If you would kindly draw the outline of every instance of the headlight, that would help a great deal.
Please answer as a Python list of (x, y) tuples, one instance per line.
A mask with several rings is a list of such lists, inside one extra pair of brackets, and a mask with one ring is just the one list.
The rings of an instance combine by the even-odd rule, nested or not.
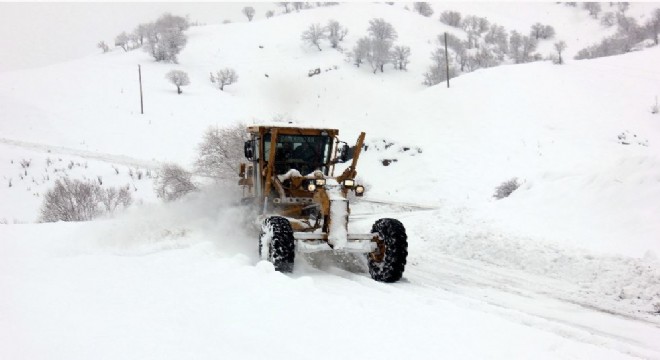
[(356, 196), (361, 196), (363, 195), (365, 190), (364, 186), (360, 185), (359, 185), (355, 188), (355, 192)]
[(351, 188), (355, 186), (355, 181), (351, 179), (347, 179), (343, 181), (343, 186), (349, 188)]
[(307, 186), (307, 191), (312, 192), (314, 192), (316, 190), (316, 186), (315, 184), (310, 182)]
[(326, 182), (326, 180), (324, 179), (318, 178), (316, 179), (315, 180), (315, 184), (318, 188), (319, 187), (325, 186)]

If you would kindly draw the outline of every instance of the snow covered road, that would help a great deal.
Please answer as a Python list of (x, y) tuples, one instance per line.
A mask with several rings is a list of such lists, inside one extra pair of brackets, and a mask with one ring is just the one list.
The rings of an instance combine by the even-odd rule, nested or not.
[[(509, 271), (471, 261), (458, 260), (450, 257), (440, 257), (432, 270), (427, 266), (413, 266), (408, 269), (408, 280), (426, 288), (430, 296), (439, 289), (448, 290), (454, 303), (467, 304), (482, 311), (499, 315), (510, 320), (576, 340), (642, 358), (660, 358), (660, 347), (657, 340), (660, 335), (659, 321), (648, 321), (614, 312), (608, 309), (594, 307), (586, 302), (570, 300), (564, 296), (567, 283), (513, 271)], [(414, 290), (420, 294), (424, 291)]]
[(19, 141), (0, 137), (0, 144), (10, 145), (14, 147), (49, 154), (71, 155), (82, 158), (87, 159), (130, 166), (141, 167), (151, 169), (158, 169), (159, 163), (155, 161), (147, 161), (130, 157), (123, 155), (106, 154), (93, 151), (84, 150), (36, 143), (23, 141)]
[[(0, 226), (0, 339), (0, 359), (78, 359), (283, 358), (292, 359), (381, 358), (385, 359), (406, 358), (428, 359), (447, 358), (550, 358), (637, 358), (660, 359), (660, 348), (653, 339), (660, 338), (657, 316), (636, 317), (577, 304), (566, 296), (565, 282), (475, 260), (466, 260), (442, 253), (441, 240), (426, 244), (420, 234), (430, 235), (431, 227), (415, 229), (415, 223), (439, 216), (440, 209), (398, 214), (409, 229), (411, 254), (404, 281), (394, 284), (375, 283), (367, 274), (326, 261), (315, 267), (300, 257), (293, 275), (277, 274), (269, 263), (259, 261), (251, 234), (239, 228), (240, 214), (235, 208), (219, 207), (202, 195), (186, 202), (138, 210), (126, 217), (98, 222)], [(355, 226), (369, 226), (370, 205), (365, 205), (363, 218)]]

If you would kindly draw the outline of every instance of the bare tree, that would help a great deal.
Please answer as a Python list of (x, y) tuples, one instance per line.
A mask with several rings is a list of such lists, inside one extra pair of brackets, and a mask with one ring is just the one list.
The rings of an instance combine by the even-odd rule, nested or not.
[(105, 189), (95, 182), (91, 181), (72, 180), (68, 178), (64, 178), (56, 180), (54, 187), (47, 192), (44, 197), (41, 209), (40, 221), (44, 222), (67, 221), (86, 221), (91, 220), (101, 215), (105, 212), (112, 213), (120, 206), (126, 209), (132, 202), (132, 197), (127, 188), (122, 188), (118, 190), (114, 188), (109, 188)]
[(253, 7), (247, 6), (242, 9), (242, 13), (247, 17), (250, 22), (251, 22), (255, 14), (255, 10)]
[(379, 69), (381, 73), (384, 72), (384, 65), (392, 61), (392, 53), (391, 55), (392, 42), (388, 40), (384, 40), (372, 39), (371, 44), (371, 51), (367, 55), (367, 60), (372, 67), (374, 75)]
[(187, 38), (183, 32), (190, 27), (189, 23), (187, 19), (179, 16), (175, 16), (165, 12), (155, 23), (146, 24), (144, 30), (146, 34), (146, 38), (147, 42), (144, 49), (152, 55), (156, 61), (171, 61), (177, 64), (177, 55), (186, 46)]
[(319, 51), (321, 51), (320, 42), (321, 40), (326, 38), (325, 29), (321, 25), (317, 23), (318, 24), (311, 24), (307, 30), (302, 33), (301, 38), (304, 42), (308, 43), (317, 47)]
[(118, 190), (115, 188), (108, 188), (100, 192), (100, 202), (104, 205), (106, 212), (110, 213), (114, 213), (118, 207), (128, 208), (132, 203), (133, 201), (131, 193), (128, 187), (122, 187)]
[(489, 21), (485, 18), (470, 15), (465, 17), (460, 26), (467, 32), (468, 36), (468, 48), (474, 48), (478, 46), (478, 38), (480, 38), (482, 34), (488, 31), (490, 27)]
[(538, 39), (542, 37), (542, 34), (544, 27), (542, 24), (538, 22), (531, 26), (531, 35)]
[(367, 55), (371, 50), (371, 40), (367, 37), (363, 37), (358, 40), (352, 51), (350, 55), (353, 60), (353, 63), (358, 67), (363, 63), (367, 56)]
[(601, 7), (600, 3), (596, 2), (584, 2), (583, 5), (584, 9), (588, 11), (591, 16), (598, 19), (598, 15), (601, 11)]
[(617, 24), (619, 28), (619, 31), (627, 35), (632, 33), (639, 28), (639, 27), (635, 18), (626, 16), (622, 13), (616, 13)]
[(190, 27), (190, 23), (186, 18), (179, 16), (173, 15), (170, 13), (165, 13), (156, 20), (155, 26), (161, 30), (175, 28), (181, 32), (185, 31)]
[(97, 47), (101, 49), (104, 52), (102, 53), (107, 53), (109, 50), (109, 46), (103, 41), (99, 41), (101, 42), (97, 43)]
[(155, 188), (157, 195), (165, 201), (174, 201), (191, 192), (197, 190), (197, 186), (192, 181), (192, 174), (176, 164), (170, 163), (162, 166), (159, 171), (159, 175), (155, 181)]
[(272, 18), (274, 16), (274, 12), (272, 10), (268, 10), (265, 14), (266, 18)]
[[(460, 66), (460, 71), (469, 71), (471, 58), (467, 50), (468, 43), (465, 41), (461, 41), (459, 38), (452, 34), (447, 34), (447, 47), (454, 51), (454, 56), (455, 60)], [(444, 42), (445, 38), (444, 34), (440, 34), (437, 39), (439, 44), (441, 48), (444, 48)]]
[(178, 63), (177, 56), (179, 53), (185, 46), (187, 42), (186, 36), (180, 31), (174, 28), (169, 29), (156, 32), (150, 34), (145, 50), (149, 52), (153, 56), (156, 61), (170, 61), (174, 63)]
[(413, 5), (413, 9), (420, 14), (426, 17), (430, 17), (434, 12), (428, 2), (414, 2)]
[(461, 16), (460, 12), (452, 11), (445, 11), (441, 13), (440, 18), (440, 22), (444, 23), (450, 26), (456, 27), (460, 27), (461, 23)]
[(624, 53), (630, 50), (631, 40), (617, 35), (623, 35), (619, 33), (616, 35), (604, 39), (599, 43), (578, 51), (574, 58), (577, 60), (584, 59), (598, 58), (599, 57), (615, 55)]
[(172, 70), (167, 73), (165, 77), (173, 84), (177, 87), (177, 93), (180, 94), (182, 93), (181, 87), (189, 85), (190, 81), (187, 73), (183, 71), (179, 70)]
[(616, 22), (616, 18), (613, 12), (606, 12), (601, 16), (601, 20), (600, 21), (601, 25), (608, 27), (613, 26)]
[(554, 42), (554, 47), (558, 54), (558, 64), (563, 64), (562, 52), (566, 49), (567, 46), (565, 42), (563, 41), (559, 41), (555, 43)]
[(515, 63), (521, 63), (522, 61), (521, 49), (522, 45), (522, 37), (517, 31), (513, 30), (509, 37), (509, 56), (513, 59)]
[(625, 13), (629, 8), (630, 5), (629, 2), (618, 2), (617, 4), (617, 8), (620, 13), (625, 14)]
[(473, 71), (480, 68), (486, 68), (493, 67), (499, 65), (498, 59), (494, 51), (486, 47), (482, 47), (471, 53), (468, 60), (470, 71)]
[(130, 40), (129, 35), (125, 32), (120, 33), (115, 39), (115, 46), (119, 46), (120, 47), (125, 51), (127, 52), (129, 49), (130, 43), (129, 45)]
[(238, 81), (238, 76), (234, 69), (229, 68), (225, 68), (216, 72), (216, 74), (211, 74), (211, 82), (216, 83), (219, 89), (223, 91), (225, 86), (230, 85)]
[(393, 41), (397, 39), (398, 36), (396, 31), (392, 25), (381, 18), (375, 18), (370, 20), (368, 30), (369, 34), (376, 40), (389, 40)]
[(401, 70), (406, 70), (407, 65), (410, 61), (409, 62), (409, 58), (411, 54), (410, 47), (406, 46), (394, 46), (392, 53), (392, 60), (396, 69)]
[(348, 34), (348, 30), (344, 27), (342, 27), (338, 21), (330, 19), (325, 29), (327, 32), (327, 37), (331, 44), (332, 48), (337, 48), (339, 41), (343, 41), (344, 37)]
[(492, 24), (488, 32), (484, 36), (484, 41), (488, 44), (492, 44), (497, 46), (499, 54), (504, 54), (508, 53), (508, 36), (506, 31), (504, 27), (496, 24)]
[(648, 35), (648, 29), (643, 28), (637, 25), (637, 23), (634, 18), (630, 17), (626, 17), (629, 21), (628, 26), (624, 28), (620, 26), (619, 30), (615, 36), (618, 40), (619, 43), (623, 45), (622, 49), (624, 53), (632, 51), (635, 46), (640, 42), (644, 40)]
[(532, 54), (536, 49), (537, 47), (537, 41), (531, 37), (527, 36), (523, 36), (522, 39), (522, 48), (521, 52), (522, 56), (522, 62), (529, 62), (534, 60)]
[(202, 175), (212, 177), (218, 179), (235, 179), (238, 168), (244, 157), (243, 151), (244, 147), (244, 143), (249, 139), (246, 130), (246, 125), (240, 123), (233, 126), (224, 128), (212, 127), (208, 128), (204, 134), (203, 140), (198, 146), (198, 157), (195, 163), (196, 172)]
[(142, 45), (140, 42), (140, 40), (137, 34), (133, 33), (129, 33), (128, 36), (128, 40), (129, 46), (130, 44), (129, 50), (133, 50), (141, 47)]
[(148, 37), (149, 31), (149, 25), (147, 24), (140, 24), (134, 29), (133, 34), (134, 37), (136, 41), (139, 45), (140, 46), (144, 45), (144, 40)]
[(177, 55), (185, 46), (188, 40), (183, 32), (189, 26), (187, 20), (184, 18), (166, 13), (157, 20), (156, 23), (146, 24), (146, 34), (147, 44), (143, 48), (153, 56), (156, 61), (171, 61), (177, 64)]
[(298, 12), (305, 7), (305, 3), (303, 2), (293, 2), (293, 9), (297, 11)]
[(68, 221), (88, 221), (98, 216), (102, 213), (100, 208), (98, 207), (99, 199), (100, 186), (93, 182), (85, 182), (78, 180), (72, 180), (68, 178), (55, 180), (55, 186), (45, 194), (41, 210), (41, 215), (40, 220), (43, 222)]
[(536, 39), (536, 40), (552, 38), (554, 36), (555, 32), (554, 28), (552, 26), (548, 25), (544, 25), (540, 23), (537, 23), (531, 26), (531, 33), (530, 35)]
[[(456, 36), (450, 33), (446, 33), (447, 44), (448, 48), (457, 51), (461, 48), (465, 48), (467, 45), (465, 41), (463, 41)], [(440, 47), (444, 47), (445, 39), (445, 34), (439, 34), (436, 39), (438, 44), (440, 44)]]
[(532, 53), (536, 50), (537, 45), (537, 41), (533, 37), (527, 36), (522, 36), (514, 30), (511, 34), (509, 38), (509, 56), (513, 59), (515, 63), (523, 63), (533, 61), (535, 60), (535, 55), (534, 57)]
[(658, 34), (660, 33), (660, 8), (654, 10), (652, 14), (651, 19), (647, 21), (646, 26), (645, 26), (649, 34), (654, 41), (655, 45), (659, 44)]
[(277, 5), (283, 7), (285, 13), (289, 13), (290, 11), (289, 7), (290, 3), (291, 2), (278, 2)]
[(549, 39), (554, 37), (555, 35), (555, 30), (552, 26), (548, 25), (547, 24), (544, 28), (543, 35), (543, 39)]
[(431, 58), (433, 61), (433, 63), (429, 69), (424, 75), (424, 80), (423, 84), (428, 86), (432, 86), (440, 83), (447, 80), (448, 77), (454, 77), (456, 73), (455, 67), (450, 63), (449, 69), (449, 73), (447, 73), (447, 70), (445, 52), (443, 48), (437, 48), (432, 54)]

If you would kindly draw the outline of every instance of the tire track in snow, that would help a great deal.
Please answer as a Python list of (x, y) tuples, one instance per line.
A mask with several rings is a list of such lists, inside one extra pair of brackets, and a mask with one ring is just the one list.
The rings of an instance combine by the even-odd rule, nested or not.
[(565, 337), (618, 351), (624, 354), (646, 359), (660, 359), (660, 346), (656, 343), (660, 335), (660, 322), (655, 322), (577, 302), (571, 299), (566, 299), (561, 293), (562, 282), (537, 276), (516, 274), (511, 271), (485, 265), (475, 261), (458, 260), (445, 256), (426, 266), (409, 266), (406, 270), (406, 278), (412, 284), (426, 289), (427, 296), (434, 296), (440, 289), (446, 291), (463, 300), (467, 299), (474, 306), (488, 313), (494, 313), (533, 327), (556, 333)]
[[(469, 263), (450, 270), (454, 264), (447, 267), (440, 266), (437, 272), (431, 272), (409, 265), (401, 282), (394, 284), (384, 284), (373, 281), (367, 273), (357, 273), (340, 267), (328, 266), (316, 269), (341, 279), (390, 296), (411, 296), (425, 303), (432, 301), (446, 301), (458, 306), (504, 318), (519, 324), (558, 335), (564, 338), (609, 349), (625, 355), (643, 359), (660, 359), (660, 348), (655, 343), (660, 334), (660, 328), (655, 324), (619, 316), (589, 308), (549, 296), (545, 296), (523, 288), (499, 287), (486, 276), (479, 279), (470, 279), (461, 273)], [(644, 340), (633, 337), (633, 335), (645, 334)], [(342, 287), (335, 285), (330, 289), (339, 292)], [(302, 272), (309, 276), (309, 269)]]
[[(626, 355), (647, 359), (660, 359), (660, 344), (656, 343), (660, 335), (660, 319), (649, 314), (645, 316), (631, 313), (626, 309), (606, 300), (599, 303), (587, 298), (580, 298), (580, 285), (563, 280), (488, 263), (479, 260), (459, 258), (448, 255), (439, 248), (409, 257), (403, 282), (392, 286), (391, 291), (412, 292), (425, 299), (442, 299), (467, 307), (504, 317), (516, 322), (582, 342), (614, 350)], [(373, 213), (356, 211), (354, 220), (366, 223), (384, 215), (403, 218), (411, 218), (429, 208), (422, 206), (415, 208), (413, 204), (401, 204), (378, 201), (385, 213), (372, 208)], [(368, 274), (345, 275), (343, 269), (333, 269), (329, 272), (370, 287), (378, 287), (383, 284), (372, 284)], [(464, 216), (459, 212), (451, 216)]]

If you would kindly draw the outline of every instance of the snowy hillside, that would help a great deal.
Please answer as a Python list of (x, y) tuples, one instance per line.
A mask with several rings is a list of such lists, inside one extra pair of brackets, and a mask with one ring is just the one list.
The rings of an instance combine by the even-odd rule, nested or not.
[[(406, 4), (357, 3), (310, 9), (242, 22), (191, 27), (178, 64), (154, 62), (146, 52), (119, 50), (36, 69), (0, 73), (0, 219), (0, 294), (0, 344), (0, 358), (20, 359), (153, 358), (310, 358), (364, 357), (395, 358), (659, 358), (660, 290), (660, 115), (650, 111), (660, 93), (660, 50), (657, 46), (619, 56), (581, 61), (571, 60), (575, 52), (612, 34), (582, 9), (550, 3), (438, 3), (430, 19), (405, 9)], [(342, 140), (353, 143), (361, 130), (368, 134), (357, 171), (368, 188), (365, 200), (354, 205), (352, 227), (366, 232), (376, 218), (398, 217), (408, 229), (409, 257), (403, 282), (392, 285), (374, 283), (361, 267), (326, 258), (297, 260), (292, 276), (275, 273), (271, 264), (258, 261), (256, 239), (236, 204), (239, 189), (213, 185), (178, 202), (164, 204), (153, 194), (153, 179), (161, 162), (175, 161), (191, 169), (202, 134), (209, 127), (277, 121), (339, 128)], [(444, 9), (481, 16), (508, 29), (527, 33), (533, 23), (551, 24), (568, 46), (564, 66), (547, 61), (482, 69), (451, 79), (451, 87), (421, 85), (439, 34), (448, 32), (463, 38), (466, 33), (437, 21)], [(127, 212), (86, 223), (37, 224), (42, 197), (58, 178), (67, 176), (131, 188), (137, 201)], [(412, 55), (406, 72), (387, 67), (374, 75), (368, 65), (357, 68), (346, 57), (357, 40), (365, 35), (371, 18), (383, 18), (399, 32), (395, 44), (410, 46)], [(299, 36), (313, 23), (325, 24), (333, 18), (350, 30), (339, 51), (323, 42), (321, 51), (302, 42)], [(209, 74), (226, 67), (235, 68), (240, 80), (221, 91), (209, 81)], [(187, 72), (191, 81), (180, 96), (164, 75), (174, 68)], [(494, 200), (495, 187), (515, 177), (522, 185), (506, 199)], [(660, 4), (633, 3), (627, 14), (641, 20)], [(140, 114), (138, 63), (142, 68), (145, 114)], [(540, 42), (538, 51), (549, 56), (554, 39)], [(321, 73), (310, 78), (308, 71), (319, 68)]]

